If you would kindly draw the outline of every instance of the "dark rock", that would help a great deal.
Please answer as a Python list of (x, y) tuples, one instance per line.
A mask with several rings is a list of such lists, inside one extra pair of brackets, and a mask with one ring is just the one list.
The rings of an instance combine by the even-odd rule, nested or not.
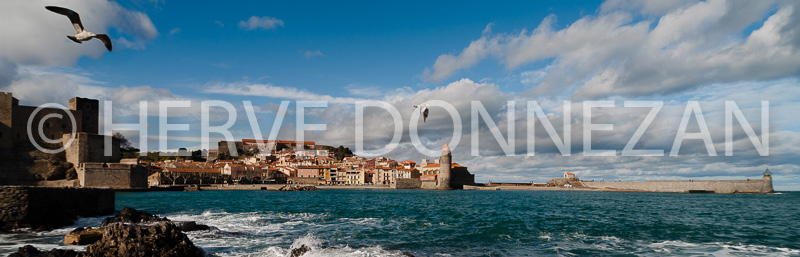
[(73, 167), (67, 170), (65, 175), (66, 179), (70, 180), (74, 180), (78, 179), (78, 177), (76, 169)]
[(89, 217), (112, 214), (114, 210), (114, 202), (115, 198), (114, 191), (110, 189), (62, 188), (11, 186), (0, 186), (0, 230), (11, 230), (21, 228), (47, 229), (71, 225), (78, 216)]
[(82, 228), (77, 228), (66, 235), (64, 240), (66, 245), (86, 245), (91, 244), (102, 239), (104, 230), (101, 228)]
[(143, 211), (139, 211), (129, 207), (124, 207), (119, 213), (112, 217), (107, 218), (102, 221), (101, 227), (105, 227), (110, 225), (114, 223), (152, 223), (156, 222), (169, 221), (167, 218), (163, 218)]
[(290, 257), (297, 257), (301, 256), (307, 252), (311, 250), (311, 248), (305, 245), (300, 246), (302, 247), (296, 248), (291, 250)]
[(147, 225), (116, 223), (106, 226), (102, 239), (87, 247), (86, 256), (170, 256), (175, 257), (204, 256), (204, 252), (193, 244), (186, 235), (177, 228), (173, 222), (160, 222)]
[(319, 190), (317, 187), (313, 186), (307, 186), (291, 185), (287, 185), (282, 187), (277, 191), (315, 191)]
[(211, 227), (206, 225), (200, 224), (195, 223), (197, 222), (191, 221), (173, 221), (173, 222), (180, 230), (185, 232), (192, 231), (203, 230), (207, 230), (211, 229)]
[[(77, 228), (65, 236), (65, 244), (77, 244), (92, 243), (86, 248), (86, 252), (77, 252), (70, 250), (60, 250), (56, 249), (46, 252), (42, 252), (31, 246), (26, 246), (19, 249), (17, 253), (10, 255), (23, 257), (32, 256), (73, 257), (77, 256), (84, 257), (116, 256), (131, 257), (159, 256), (178, 257), (196, 257), (205, 256), (203, 250), (195, 246), (176, 224), (167, 219), (156, 216), (149, 213), (125, 207), (116, 216), (106, 219), (99, 228)], [(195, 222), (177, 222), (187, 229), (197, 230), (210, 228), (208, 226), (196, 224)]]
[(73, 164), (65, 161), (51, 161), (50, 165), (51, 165), (52, 169), (50, 172), (45, 175), (44, 179), (47, 180), (57, 180), (66, 179), (67, 177), (66, 175), (68, 170), (73, 168)]
[(10, 257), (76, 257), (81, 255), (80, 253), (73, 250), (55, 249), (46, 252), (42, 252), (36, 248), (30, 245), (26, 245), (19, 248), (17, 252), (7, 255)]

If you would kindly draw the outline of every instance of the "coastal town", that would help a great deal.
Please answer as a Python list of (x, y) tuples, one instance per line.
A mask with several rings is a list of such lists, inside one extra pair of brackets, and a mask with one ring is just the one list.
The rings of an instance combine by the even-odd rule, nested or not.
[[(99, 100), (76, 97), (69, 99), (69, 109), (51, 108), (39, 108), (21, 105), (11, 93), (1, 93), (0, 98), (0, 109), (6, 114), (0, 122), (0, 148), (17, 150), (13, 151), (4, 151), (1, 157), (10, 164), (0, 175), (0, 184), (123, 189), (157, 189), (171, 186), (204, 185), (300, 184), (309, 185), (371, 185), (395, 188), (462, 189), (464, 185), (475, 185), (474, 176), (463, 166), (451, 161), (450, 149), (445, 145), (442, 150), (442, 157), (437, 159), (423, 159), (418, 163), (412, 160), (397, 161), (385, 157), (365, 158), (353, 154), (348, 148), (341, 146), (337, 148), (310, 141), (266, 140), (244, 139), (236, 142), (220, 141), (216, 150), (197, 151), (196, 155), (183, 148), (176, 153), (155, 153), (155, 158), (130, 152), (132, 148), (123, 136), (98, 134)], [(31, 133), (24, 124), (30, 118), (33, 124), (43, 124), (41, 133)], [(58, 143), (50, 144), (51, 148), (62, 148), (63, 152), (52, 154), (40, 147), (54, 141)], [(47, 119), (52, 115), (79, 117), (73, 124), (66, 119)]]
[[(422, 181), (436, 181), (440, 166), (439, 159), (422, 159), (419, 163), (412, 160), (397, 161), (384, 157), (366, 158), (350, 154), (336, 156), (334, 147), (319, 145), (312, 141), (296, 142), (298, 141), (244, 139), (236, 142), (219, 141), (219, 150), (209, 150), (206, 161), (193, 161), (188, 157), (158, 162), (139, 161), (139, 164), (148, 168), (148, 186), (212, 184), (288, 184), (335, 185), (381, 185), (394, 188), (400, 179), (418, 179)], [(454, 173), (468, 174), (467, 167), (452, 162), (451, 169)], [(251, 153), (251, 154), (232, 157), (228, 145), (235, 145), (238, 153)], [(474, 184), (474, 179), (470, 173), (468, 184)], [(297, 150), (298, 146), (302, 146), (303, 150)]]

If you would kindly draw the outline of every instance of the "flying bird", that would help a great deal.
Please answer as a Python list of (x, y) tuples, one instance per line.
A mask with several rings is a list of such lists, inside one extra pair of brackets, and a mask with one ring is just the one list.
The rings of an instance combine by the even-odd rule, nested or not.
[(85, 30), (82, 24), (78, 13), (69, 9), (60, 7), (52, 6), (46, 6), (45, 8), (53, 12), (63, 15), (67, 16), (72, 23), (75, 29), (76, 33), (74, 36), (66, 36), (70, 39), (75, 42), (80, 44), (84, 41), (88, 41), (95, 38), (101, 41), (109, 51), (112, 51), (112, 44), (110, 38), (105, 34), (96, 34), (89, 32)]
[(423, 104), (424, 105), (414, 105), (414, 108), (419, 108), (420, 110), (421, 115), (422, 113), (424, 123), (426, 123), (429, 114), (429, 110), (427, 105)]

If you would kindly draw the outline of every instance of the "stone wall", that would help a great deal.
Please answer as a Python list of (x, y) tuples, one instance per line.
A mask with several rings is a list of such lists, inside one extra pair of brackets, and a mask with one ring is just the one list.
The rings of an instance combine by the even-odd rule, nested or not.
[(309, 184), (314, 185), (323, 184), (326, 182), (323, 180), (318, 179), (320, 178), (312, 177), (308, 178), (306, 177), (289, 177), (286, 181), (290, 184)]
[(418, 178), (396, 178), (394, 185), (393, 183), (393, 188), (398, 189), (418, 189), (422, 187), (422, 181)]
[[(43, 144), (44, 140), (37, 131), (39, 124), (42, 123), (42, 134), (50, 141), (58, 140), (60, 143), (63, 133), (72, 133), (72, 124), (68, 112), (76, 119), (76, 131), (79, 132), (82, 130), (82, 123), (79, 122), (82, 117), (81, 113), (77, 111), (54, 108), (43, 108), (32, 117), (31, 130), (31, 137), (40, 144)], [(27, 124), (29, 119), (37, 108), (33, 106), (15, 106), (13, 109), (13, 122), (12, 130), (16, 141), (21, 142), (30, 142)], [(55, 117), (51, 117), (44, 120), (42, 119), (49, 115), (58, 115), (62, 118)]]
[(113, 163), (106, 164), (100, 163), (83, 163), (77, 167), (78, 179), (81, 187), (90, 188), (97, 187), (121, 189), (134, 188), (146, 188), (148, 183), (147, 174), (147, 168), (136, 165)]
[(115, 199), (114, 191), (109, 189), (87, 189), (32, 187), (6, 186), (0, 186), (0, 230), (6, 230), (18, 228), (24, 228), (45, 229), (71, 225), (77, 216), (88, 217), (112, 214), (114, 210)]
[[(44, 121), (42, 131), (45, 137), (50, 140), (60, 140), (63, 134), (72, 132), (73, 124), (67, 114), (71, 114), (75, 119), (75, 128), (76, 132), (84, 132), (92, 134), (97, 134), (99, 125), (99, 100), (76, 97), (69, 100), (69, 105), (68, 109), (53, 108), (42, 108), (32, 119), (32, 133), (31, 135), (36, 142), (42, 143), (43, 139), (36, 130), (40, 122)], [(25, 106), (19, 105), (19, 100), (13, 97), (11, 93), (0, 92), (0, 148), (5, 148), (14, 147), (14, 143), (29, 143), (28, 128), (27, 124), (30, 117), (37, 108), (37, 106)], [(51, 114), (59, 115), (60, 117), (49, 117), (45, 120), (42, 119)]]
[(421, 189), (437, 189), (437, 181), (433, 180), (428, 180), (424, 181), (421, 181)]
[[(121, 158), (120, 147), (120, 141), (117, 139), (110, 136), (84, 133), (76, 133), (74, 140), (65, 150), (67, 161), (77, 167), (82, 163), (89, 163), (93, 162), (104, 163), (110, 163), (119, 162)], [(105, 142), (106, 138), (111, 138), (111, 156), (105, 156)], [(64, 145), (69, 141), (71, 134), (62, 134), (62, 141)]]
[(670, 192), (683, 193), (692, 190), (714, 191), (716, 193), (773, 193), (771, 179), (748, 179), (746, 180), (658, 180), (642, 182), (594, 182), (582, 181), (587, 187), (603, 189), (605, 188), (610, 189), (631, 190), (653, 192)]

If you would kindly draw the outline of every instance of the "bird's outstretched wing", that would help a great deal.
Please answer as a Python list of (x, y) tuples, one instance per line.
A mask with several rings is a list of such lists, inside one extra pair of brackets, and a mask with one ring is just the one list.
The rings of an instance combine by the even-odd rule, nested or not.
[(66, 8), (59, 7), (55, 6), (46, 6), (45, 8), (51, 11), (68, 17), (72, 23), (77, 33), (84, 31), (84, 28), (82, 24), (78, 13)]
[(98, 34), (94, 36), (94, 37), (101, 41), (103, 41), (102, 42), (108, 50), (108, 51), (112, 51), (112, 44), (110, 38), (105, 34)]

